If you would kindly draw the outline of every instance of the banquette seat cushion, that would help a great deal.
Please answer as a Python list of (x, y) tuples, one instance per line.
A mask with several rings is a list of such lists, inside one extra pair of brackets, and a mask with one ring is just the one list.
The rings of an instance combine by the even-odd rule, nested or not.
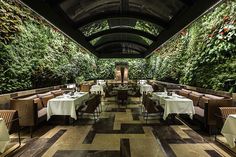
[(213, 129), (217, 123), (215, 116), (216, 111), (218, 107), (222, 107), (222, 106), (226, 107), (228, 106), (232, 106), (232, 98), (228, 97), (219, 96), (205, 93), (202, 93), (194, 91), (184, 89), (180, 89), (182, 90), (178, 91), (178, 94), (186, 97), (192, 100), (194, 105), (195, 112), (194, 119), (200, 120), (209, 131), (210, 132), (212, 131), (212, 127)]

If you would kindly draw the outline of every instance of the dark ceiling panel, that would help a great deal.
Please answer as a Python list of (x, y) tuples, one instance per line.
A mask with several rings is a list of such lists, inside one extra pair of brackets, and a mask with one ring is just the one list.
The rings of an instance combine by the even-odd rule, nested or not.
[(108, 23), (110, 28), (123, 26), (130, 27), (135, 27), (137, 20), (138, 19), (132, 19), (124, 18), (120, 19), (116, 18), (114, 20), (114, 18), (112, 19), (108, 19)]
[(110, 10), (119, 12), (120, 13), (124, 12), (135, 11), (139, 12), (148, 16), (155, 16), (163, 19), (164, 20), (169, 21), (184, 5), (184, 3), (179, 0), (164, 0), (166, 1), (160, 0), (107, 0), (95, 0), (97, 1), (91, 0), (67, 0), (60, 4), (60, 6), (69, 16), (73, 21), (75, 21), (79, 19), (87, 17), (91, 17), (97, 13), (106, 12)]
[(93, 22), (96, 21), (107, 19), (113, 19), (130, 18), (139, 19), (153, 23), (162, 27), (168, 27), (168, 21), (163, 20), (160, 18), (155, 16), (147, 15), (143, 14), (139, 12), (135, 12), (129, 11), (129, 12), (125, 14), (121, 14), (118, 12), (111, 11), (108, 11), (104, 12), (98, 13), (94, 15), (93, 15), (90, 17), (80, 19), (75, 22), (76, 27), (81, 27)]
[(190, 6), (194, 4), (196, 0), (178, 0), (189, 6)]
[[(102, 58), (107, 57), (126, 57), (145, 57), (149, 55), (157, 48), (178, 32), (180, 31), (195, 19), (221, 0), (35, 0), (20, 0), (41, 15), (62, 31), (80, 44), (85, 48), (97, 56)], [(110, 53), (104, 53), (99, 50), (100, 54), (95, 50), (103, 46), (105, 51)], [(106, 23), (98, 23), (103, 20)], [(84, 25), (86, 29), (82, 29)]]
[(174, 16), (184, 7), (184, 3), (178, 0), (130, 0), (130, 10), (137, 11), (143, 13), (147, 15), (151, 15), (162, 18), (164, 20), (168, 21)]

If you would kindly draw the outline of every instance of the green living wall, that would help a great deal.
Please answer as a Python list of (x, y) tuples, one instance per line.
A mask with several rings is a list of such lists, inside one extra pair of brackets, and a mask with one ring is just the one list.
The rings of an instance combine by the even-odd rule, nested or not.
[(152, 77), (150, 73), (148, 73), (148, 64), (145, 59), (99, 59), (97, 62), (97, 74), (98, 78), (103, 79), (114, 79), (115, 69), (115, 63), (118, 62), (127, 62), (128, 64), (128, 70), (129, 68), (128, 75), (129, 79), (135, 79), (133, 80), (140, 79), (145, 79), (150, 78)]
[(236, 0), (227, 0), (205, 15), (193, 23), (187, 28), (175, 36), (160, 48), (148, 59), (154, 72), (154, 78), (158, 80), (180, 83), (198, 87), (209, 88), (216, 90), (224, 90), (234, 92), (236, 92)]
[(96, 58), (92, 55), (88, 54), (82, 47), (72, 41), (42, 19), (21, 5), (12, 1), (0, 0), (0, 78), (0, 94), (3, 93), (35, 88), (43, 87), (62, 84), (72, 82), (76, 80), (92, 79), (96, 77)]

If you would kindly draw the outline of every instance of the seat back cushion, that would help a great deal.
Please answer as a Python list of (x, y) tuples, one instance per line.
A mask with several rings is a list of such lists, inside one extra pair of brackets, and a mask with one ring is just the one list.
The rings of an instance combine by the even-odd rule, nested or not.
[(47, 93), (38, 94), (36, 95), (40, 98), (41, 98), (45, 96), (53, 94), (50, 92), (45, 92)]
[(52, 94), (48, 95), (41, 97), (41, 101), (42, 101), (44, 107), (47, 107), (47, 102), (51, 99), (55, 97), (53, 96), (55, 95)]
[(21, 98), (18, 99), (20, 100), (32, 100), (38, 97), (36, 96), (38, 95), (34, 95), (30, 96)]
[(43, 106), (42, 102), (40, 98), (36, 98), (33, 100), (35, 105), (36, 103), (37, 105), (37, 109), (40, 110), (44, 107)]
[(195, 93), (190, 93), (189, 96), (189, 100), (190, 98), (193, 102), (194, 107), (195, 106), (198, 106), (199, 101), (201, 96), (197, 95), (193, 94)]
[(224, 99), (224, 97), (213, 95), (209, 94), (205, 94), (205, 97), (207, 97), (211, 99), (215, 99), (220, 100)]
[(200, 108), (205, 109), (205, 104), (207, 104), (208, 103), (210, 99), (204, 96), (200, 97), (198, 105)]
[(204, 94), (203, 93), (195, 92), (197, 91), (192, 91), (191, 93), (198, 96), (204, 96)]
[(52, 92), (59, 92), (63, 90), (59, 89), (57, 90), (53, 90), (50, 92), (54, 93)]
[(177, 93), (180, 95), (185, 97), (189, 97), (189, 95), (191, 92), (183, 90), (181, 90)]
[(185, 88), (182, 89), (180, 90), (188, 93), (191, 93), (192, 91), (187, 89), (183, 89)]
[(58, 90), (56, 91), (51, 91), (51, 92), (54, 96), (55, 97), (62, 95), (63, 95), (64, 92), (62, 90)]

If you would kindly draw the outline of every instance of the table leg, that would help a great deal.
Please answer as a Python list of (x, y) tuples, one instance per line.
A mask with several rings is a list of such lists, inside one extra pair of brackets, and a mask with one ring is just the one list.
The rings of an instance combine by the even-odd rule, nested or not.
[(70, 123), (70, 116), (66, 115), (64, 117), (64, 123), (65, 125), (69, 125)]

